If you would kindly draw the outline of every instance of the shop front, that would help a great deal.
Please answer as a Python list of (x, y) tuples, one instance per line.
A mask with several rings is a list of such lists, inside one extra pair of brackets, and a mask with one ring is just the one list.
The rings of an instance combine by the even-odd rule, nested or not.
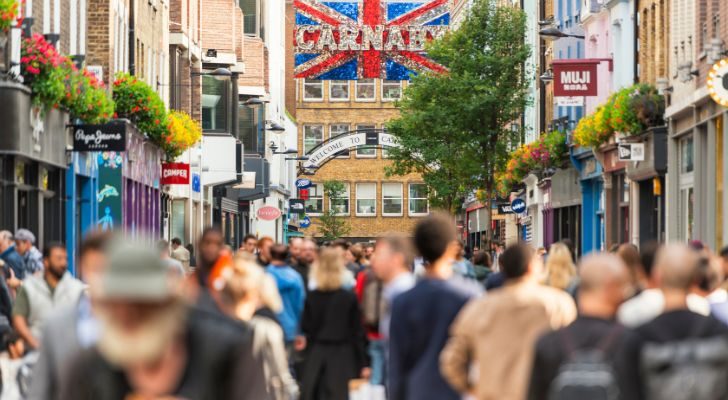
[(526, 187), (524, 197), (527, 207), (526, 218), (521, 218), (521, 224), (523, 227), (522, 234), (522, 240), (536, 248), (544, 247), (544, 237), (543, 233), (545, 221), (543, 217), (544, 191), (544, 187), (538, 176), (534, 174), (529, 174), (524, 180)]
[(73, 152), (72, 160), (66, 173), (67, 200), (65, 206), (66, 210), (66, 243), (68, 251), (69, 265), (69, 270), (75, 271), (77, 255), (80, 244), (84, 236), (89, 230), (94, 228), (98, 219), (97, 193), (98, 189), (98, 175), (97, 152)]
[(581, 254), (586, 254), (604, 249), (605, 214), (604, 209), (604, 187), (601, 164), (596, 159), (592, 150), (588, 148), (572, 147), (572, 161), (579, 173), (579, 179), (581, 190)]
[(572, 243), (577, 254), (581, 254), (581, 196), (578, 171), (574, 168), (558, 169), (547, 181), (547, 189), (544, 194), (544, 218), (545, 222), (544, 239), (544, 245), (547, 247), (554, 243), (568, 239)]
[(66, 152), (68, 138), (66, 130), (69, 115), (54, 108), (45, 112), (31, 106), (30, 90), (21, 84), (7, 81), (0, 81), (0, 121), (2, 121), (2, 132), (0, 141), (0, 228), (14, 231), (20, 228), (27, 228), (36, 234), (37, 241), (36, 245), (41, 248), (50, 241), (62, 241), (65, 236), (65, 203), (66, 191), (65, 172), (68, 162)]
[(633, 242), (630, 210), (631, 196), (631, 184), (626, 172), (626, 163), (619, 160), (617, 143), (611, 142), (595, 150), (603, 169), (605, 209), (605, 248), (608, 249), (616, 245)]

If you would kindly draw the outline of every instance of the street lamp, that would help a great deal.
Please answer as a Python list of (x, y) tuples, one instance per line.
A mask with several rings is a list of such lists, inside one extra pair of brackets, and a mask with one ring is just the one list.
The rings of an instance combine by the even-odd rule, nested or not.
[(230, 79), (233, 75), (232, 71), (227, 68), (220, 67), (210, 72), (191, 72), (191, 76), (210, 76), (219, 81), (226, 80)]
[(574, 38), (583, 39), (586, 37), (582, 35), (571, 34), (565, 33), (555, 27), (551, 26), (552, 27), (547, 27), (540, 30), (539, 34), (541, 38), (547, 41), (554, 41), (563, 38), (569, 37)]
[(244, 106), (252, 108), (256, 108), (261, 106), (267, 103), (267, 101), (264, 101), (257, 97), (251, 97), (243, 103)]
[(539, 78), (544, 85), (551, 83), (554, 79), (553, 73), (552, 69), (548, 69), (547, 71), (542, 74)]
[(266, 130), (274, 132), (284, 132), (285, 130), (285, 128), (279, 124), (275, 122), (271, 121), (267, 121), (270, 123), (270, 127), (267, 127)]

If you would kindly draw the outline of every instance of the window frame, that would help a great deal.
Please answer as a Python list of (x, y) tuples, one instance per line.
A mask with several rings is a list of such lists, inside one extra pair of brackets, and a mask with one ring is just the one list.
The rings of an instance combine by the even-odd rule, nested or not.
[[(328, 82), (329, 89), (328, 92), (329, 100), (332, 102), (346, 102), (350, 101), (351, 95), (350, 81), (346, 80), (332, 80)], [(342, 81), (346, 86), (346, 98), (335, 98), (333, 95), (333, 90), (334, 86), (338, 85), (342, 85)]]
[[(408, 185), (408, 215), (411, 217), (423, 217), (429, 215), (430, 212), (429, 207), (429, 200), (427, 196), (423, 198), (424, 197), (412, 197), (412, 186), (416, 185), (425, 187), (425, 190), (427, 190), (426, 184), (422, 182), (409, 182)], [(426, 211), (423, 213), (413, 212), (412, 203), (413, 200), (425, 200), (426, 207)]]
[[(377, 159), (377, 148), (375, 147), (373, 148), (357, 148), (355, 151), (355, 158), (360, 159)], [(377, 130), (376, 124), (357, 124), (355, 129), (356, 131), (367, 130)], [(360, 154), (360, 150), (368, 150), (370, 149), (374, 150), (373, 154)]]
[[(305, 78), (302, 80), (303, 90), (303, 102), (322, 102), (324, 99), (325, 86), (323, 80), (316, 80)], [(306, 89), (307, 85), (314, 85), (319, 83), (321, 86), (321, 93), (320, 97), (308, 97)], [(309, 81), (318, 82), (316, 83), (310, 83)]]
[[(354, 184), (356, 189), (355, 206), (355, 215), (358, 217), (376, 217), (377, 213), (377, 182), (358, 182)], [(370, 200), (374, 202), (374, 208), (372, 213), (364, 213), (359, 211), (359, 200)], [(374, 192), (372, 197), (361, 198), (359, 194), (360, 191), (359, 186), (362, 185), (369, 185), (374, 187)]]
[[(351, 130), (351, 124), (347, 123), (331, 123), (333, 124), (329, 124), (329, 139), (335, 137), (334, 133), (333, 132), (333, 127), (336, 126), (345, 126), (347, 127), (346, 131), (336, 134), (338, 135), (343, 133), (348, 132)], [(334, 158), (341, 159), (349, 159), (351, 155), (351, 151), (347, 150), (345, 155), (338, 155)]]
[[(381, 97), (383, 102), (392, 102), (396, 101), (401, 100), (403, 91), (403, 84), (401, 80), (381, 80)], [(391, 97), (385, 97), (385, 85), (392, 85), (394, 81), (395, 82), (397, 83), (399, 88), (399, 96), (395, 98)]]
[(325, 128), (323, 124), (303, 124), (303, 129), (302, 146), (304, 155), (309, 154), (310, 149), (307, 149), (307, 128), (315, 127), (319, 127), (321, 130), (321, 138), (319, 142), (311, 148), (311, 149), (315, 147), (319, 144), (326, 140), (325, 137)]
[(348, 182), (342, 182), (346, 188), (346, 197), (338, 198), (333, 198), (333, 199), (329, 197), (329, 209), (333, 210), (333, 205), (334, 207), (333, 201), (335, 200), (342, 199), (346, 200), (346, 205), (347, 207), (346, 212), (342, 212), (334, 211), (334, 215), (339, 216), (351, 216), (351, 184)]
[[(306, 215), (313, 216), (321, 216), (325, 210), (324, 197), (323, 187), (323, 183), (312, 183), (312, 185), (309, 189), (309, 200), (304, 201), (304, 208), (306, 212)], [(316, 211), (310, 212), (308, 211), (307, 204), (310, 201), (320, 201), (320, 212), (314, 212)], [(311, 195), (311, 188), (315, 188), (317, 195)], [(320, 187), (320, 193), (318, 192)]]
[[(355, 80), (355, 102), (376, 102), (377, 86), (377, 78), (367, 78), (365, 79)], [(365, 85), (369, 86), (369, 83), (361, 83), (365, 80), (367, 81), (372, 80), (371, 84), (373, 87), (372, 94), (372, 98), (360, 98), (359, 93), (360, 87)]]
[[(403, 182), (382, 182), (381, 196), (382, 206), (382, 216), (387, 217), (402, 217), (404, 214), (404, 195), (403, 190), (404, 186)], [(399, 185), (399, 190), (400, 210), (398, 213), (393, 213), (385, 212), (385, 186), (389, 186), (392, 185)], [(391, 199), (397, 199), (392, 197)]]
[(230, 133), (232, 129), (231, 100), (230, 97), (232, 89), (229, 81), (220, 81), (213, 79), (215, 77), (203, 75), (201, 81), (200, 98), (202, 103), (205, 95), (211, 95), (205, 93), (204, 86), (205, 88), (205, 80), (214, 84), (222, 86), (222, 91), (220, 95), (220, 99), (218, 101), (223, 103), (222, 109), (224, 114), (225, 127), (221, 128), (204, 128), (204, 110), (209, 109), (216, 110), (218, 107), (204, 107), (200, 103), (200, 111), (201, 125), (203, 128), (203, 132), (210, 133)]

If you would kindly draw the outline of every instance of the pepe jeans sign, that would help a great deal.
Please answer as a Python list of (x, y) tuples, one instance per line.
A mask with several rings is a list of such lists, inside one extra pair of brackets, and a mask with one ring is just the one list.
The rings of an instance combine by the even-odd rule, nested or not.
[(190, 180), (189, 171), (190, 173), (190, 168), (189, 164), (183, 163), (162, 163), (162, 176), (160, 182), (162, 185), (183, 184), (189, 184)]
[(554, 60), (553, 64), (554, 86), (554, 97), (596, 96), (598, 91), (597, 68), (598, 62), (587, 60)]
[(78, 152), (89, 151), (115, 151), (120, 152), (126, 150), (126, 124), (106, 124), (102, 125), (77, 125), (73, 127), (73, 150)]

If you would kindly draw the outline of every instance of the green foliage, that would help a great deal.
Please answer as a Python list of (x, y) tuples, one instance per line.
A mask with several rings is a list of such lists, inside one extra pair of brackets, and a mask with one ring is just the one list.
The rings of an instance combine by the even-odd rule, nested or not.
[(341, 204), (341, 200), (346, 190), (344, 183), (334, 180), (330, 180), (323, 183), (325, 196), (329, 199), (329, 206), (319, 218), (320, 223), (319, 230), (324, 240), (329, 241), (335, 240), (348, 234), (351, 229), (345, 218), (337, 214), (337, 205)]
[(496, 173), (496, 183), (498, 194), (505, 197), (511, 190), (516, 185), (520, 184), (527, 175), (533, 172), (538, 172), (543, 171), (548, 168), (561, 168), (568, 164), (569, 151), (566, 141), (566, 133), (559, 131), (553, 131), (541, 135), (538, 141), (527, 144), (523, 144), (510, 154), (508, 162), (506, 166), (505, 171)]
[(525, 14), (520, 10), (510, 7), (498, 7), (496, 0), (477, 0), (459, 29), (450, 32), (428, 46), (428, 55), (449, 69), (447, 74), (422, 74), (413, 78), (399, 104), (401, 116), (388, 124), (388, 131), (395, 136), (400, 147), (389, 150), (393, 163), (386, 171), (391, 175), (401, 175), (413, 172), (420, 173), (430, 188), (430, 200), (434, 206), (454, 211), (462, 198), (477, 189), (483, 189), (488, 202), (496, 195), (494, 173), (504, 170), (510, 150), (520, 142), (520, 132), (510, 129), (510, 123), (519, 119), (527, 103), (528, 74), (524, 66), (531, 50), (525, 43)]
[(65, 67), (65, 60), (49, 42), (40, 34), (35, 34), (31, 37), (23, 40), (21, 50), (21, 72), (24, 82), (31, 88), (33, 105), (41, 106), (45, 109), (50, 107), (59, 108), (66, 92), (66, 87), (64, 83), (66, 77), (71, 71)]
[(7, 32), (13, 25), (19, 15), (20, 3), (18, 0), (0, 0), (0, 32)]
[(103, 82), (97, 80), (97, 78), (85, 68), (81, 70), (77, 70), (69, 58), (64, 64), (66, 72), (64, 81), (66, 85), (66, 91), (65, 96), (61, 102), (62, 106), (69, 111), (73, 118), (77, 118), (89, 124), (101, 124), (106, 122), (114, 115), (114, 103), (109, 94), (104, 87)]
[(158, 146), (167, 153), (165, 137), (167, 133), (167, 113), (164, 103), (157, 93), (146, 83), (126, 73), (118, 73), (113, 84), (113, 98), (116, 104), (117, 117), (129, 119)]

